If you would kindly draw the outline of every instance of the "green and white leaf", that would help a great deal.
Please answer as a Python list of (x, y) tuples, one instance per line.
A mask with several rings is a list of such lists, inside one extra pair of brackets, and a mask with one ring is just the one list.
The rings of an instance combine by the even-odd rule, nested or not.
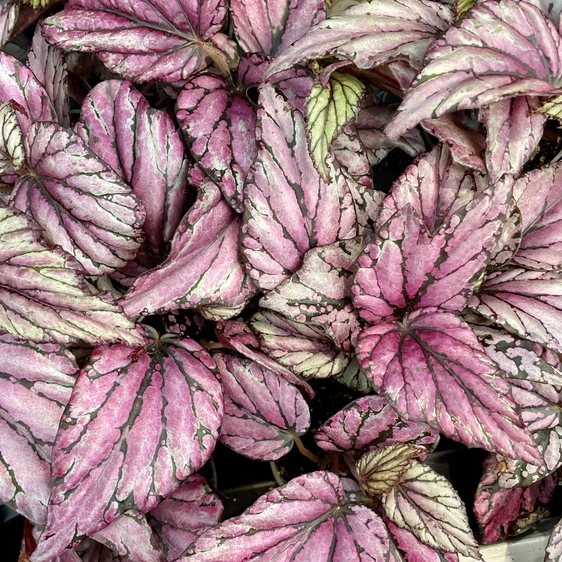
[(9, 173), (17, 171), (21, 168), (25, 160), (25, 156), (22, 138), (22, 132), (17, 120), (16, 115), (11, 103), (9, 102), (0, 105), (0, 173)]

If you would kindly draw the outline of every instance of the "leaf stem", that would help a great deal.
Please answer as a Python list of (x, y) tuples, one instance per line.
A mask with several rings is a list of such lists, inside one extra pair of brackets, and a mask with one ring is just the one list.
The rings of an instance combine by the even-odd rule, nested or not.
[(322, 463), (322, 459), (306, 448), (302, 442), (299, 436), (294, 433), (292, 435), (299, 452), (316, 464), (320, 465)]

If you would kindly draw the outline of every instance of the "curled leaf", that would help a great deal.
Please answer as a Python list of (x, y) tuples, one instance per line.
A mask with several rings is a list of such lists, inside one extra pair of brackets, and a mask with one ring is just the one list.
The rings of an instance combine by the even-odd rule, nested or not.
[(0, 105), (0, 174), (10, 174), (18, 171), (23, 166), (25, 159), (25, 154), (22, 137), (22, 132), (17, 120), (16, 113), (10, 102), (8, 102)]

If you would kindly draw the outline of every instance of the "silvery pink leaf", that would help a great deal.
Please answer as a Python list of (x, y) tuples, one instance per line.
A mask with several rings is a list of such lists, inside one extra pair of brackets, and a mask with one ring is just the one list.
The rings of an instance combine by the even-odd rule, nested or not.
[[(519, 248), (521, 243), (523, 234), (522, 225), (522, 217), (514, 199), (512, 197), (507, 212), (506, 220), (503, 226), (495, 249), (492, 253), (488, 266), (489, 270), (498, 269), (507, 264), (513, 259)], [(486, 178), (483, 174), (480, 178)]]
[[(465, 206), (452, 213), (433, 236), (409, 202), (383, 223), (385, 219), (384, 206), (379, 217), (379, 228), (373, 240), (365, 249), (357, 261), (358, 266), (352, 291), (354, 305), (363, 319), (370, 322), (393, 316), (408, 306), (415, 309), (426, 307), (436, 307), (453, 312), (460, 312), (465, 306), (474, 288), (494, 251), (505, 220), (511, 196), (511, 181), (509, 177), (506, 181), (486, 189)], [(428, 204), (430, 212), (425, 220), (434, 221), (436, 204), (430, 197)], [(387, 282), (388, 278), (394, 279), (392, 285)], [(392, 193), (387, 199), (391, 203), (393, 197)]]
[(176, 115), (186, 137), (191, 154), (199, 165), (215, 182), (220, 188), (227, 202), (238, 212), (242, 212), (242, 194), (247, 175), (257, 153), (255, 134), (257, 116), (256, 111), (250, 102), (242, 95), (233, 94), (227, 82), (221, 78), (204, 74), (188, 81), (178, 97)]
[(244, 218), (242, 230), (242, 252), (251, 277), (261, 289), (270, 290), (300, 268), (304, 254), (313, 247), (330, 244), (340, 239), (351, 238), (357, 235), (356, 214), (351, 194), (345, 178), (331, 166), (332, 183), (326, 185), (315, 169), (308, 151), (304, 119), (269, 85), (263, 85), (260, 89), (260, 103), (263, 107), (258, 112), (258, 154), (250, 171), (244, 190)]
[(17, 103), (19, 108), (23, 110), (15, 112), (18, 122), (25, 135), (33, 122), (38, 121), (57, 121), (57, 115), (48, 94), (29, 68), (13, 57), (0, 51), (0, 103), (12, 101)]
[[(352, 402), (326, 421), (318, 430), (315, 435), (315, 439), (319, 447), (327, 451), (346, 452), (353, 450), (372, 450), (398, 443), (424, 446), (430, 453), (435, 447), (439, 439), (439, 433), (424, 423), (408, 421), (400, 417), (384, 396), (370, 395), (358, 399)], [(421, 459), (425, 459), (425, 454), (418, 454)]]
[(542, 137), (546, 116), (536, 113), (541, 101), (537, 97), (522, 96), (516, 98), (499, 101), (480, 111), (479, 117), (486, 127), (487, 131), (486, 142), (486, 167), (491, 182), (495, 182), (504, 174), (511, 174), (518, 176)]
[(474, 199), (475, 193), (475, 183), (473, 173), (461, 165), (454, 162), (451, 151), (444, 145), (437, 145), (428, 153), (423, 155), (407, 168), (394, 184), (388, 196), (384, 201), (378, 219), (379, 228), (394, 214), (399, 210), (410, 205), (417, 214), (423, 221), (430, 234), (436, 233), (455, 212), (459, 211)]
[(527, 488), (521, 488), (503, 489), (498, 484), (498, 479), (503, 469), (503, 463), (497, 460), (494, 455), (490, 455), (484, 462), (484, 472), (475, 495), (474, 511), (481, 531), (483, 544), (487, 544), (503, 540), (511, 534), (518, 534), (528, 529), (529, 525), (524, 522), (537, 510), (540, 515), (540, 506), (549, 503), (556, 489), (557, 479), (552, 476)]
[(534, 170), (524, 175), (515, 182), (513, 194), (522, 217), (523, 238), (517, 252), (513, 258), (516, 262), (528, 268), (537, 269), (562, 269), (562, 239), (560, 226), (562, 219), (562, 165), (557, 163)]
[(19, 10), (19, 2), (15, 0), (12, 1), (8, 0), (8, 1), (0, 5), (0, 48), (9, 42), (14, 27), (18, 18)]
[(358, 482), (362, 490), (369, 495), (373, 496), (385, 493), (398, 484), (402, 476), (412, 465), (412, 460), (426, 452), (424, 448), (414, 445), (400, 443), (386, 446), (369, 451), (362, 455), (356, 464)]
[(429, 467), (416, 461), (412, 461), (412, 466), (402, 475), (400, 483), (382, 495), (381, 503), (386, 516), (399, 527), (409, 530), (422, 542), (434, 548), (447, 552), (457, 553), (480, 559), (477, 543), (470, 529), (464, 505), (447, 479), (435, 472)]
[[(226, 36), (216, 35), (222, 26), (227, 12), (225, 0), (206, 0), (199, 2), (192, 0), (156, 0), (147, 6), (141, 2), (128, 2), (124, 0), (73, 0), (66, 5), (64, 10), (44, 21), (44, 34), (48, 41), (67, 50), (83, 52), (95, 52), (100, 59), (111, 71), (124, 77), (139, 82), (161, 80), (172, 82), (182, 80), (207, 66), (207, 57), (217, 48), (223, 47)], [(216, 46), (208, 42), (215, 40)]]
[(510, 385), (504, 380), (469, 326), (455, 315), (433, 309), (420, 309), (406, 316), (400, 321), (390, 321), (366, 328), (359, 336), (357, 354), (362, 369), (377, 391), (386, 396), (398, 413), (411, 421), (423, 421), (444, 434), (471, 447), (478, 447), (532, 463), (540, 462), (536, 444), (528, 431), (523, 428), (520, 417), (510, 393)]
[(297, 375), (307, 378), (324, 378), (337, 375), (344, 371), (350, 360), (350, 354), (336, 348), (321, 326), (308, 325), (293, 321), (276, 313), (264, 310), (253, 315), (250, 322), (251, 329), (258, 335), (262, 351)]
[(131, 510), (120, 516), (108, 526), (92, 535), (92, 539), (102, 544), (124, 560), (148, 562), (166, 562), (166, 557), (153, 533), (146, 516), (135, 511)]
[(289, 452), (293, 445), (295, 435), (301, 436), (308, 431), (310, 423), (310, 414), (308, 406), (298, 389), (273, 372), (252, 361), (229, 354), (217, 353), (214, 358), (220, 373), (224, 392), (225, 410), (220, 439), (226, 445), (233, 450), (250, 458), (260, 460), (277, 460)]
[(223, 415), (222, 389), (213, 372), (214, 362), (200, 346), (191, 340), (181, 339), (172, 342), (161, 351), (150, 354), (146, 348), (133, 348), (122, 345), (96, 348), (80, 374), (65, 412), (53, 451), (53, 492), (50, 499), (47, 524), (34, 555), (36, 562), (48, 560), (85, 537), (103, 529), (125, 511), (134, 508), (144, 513), (152, 509), (206, 462), (214, 449)]
[(120, 341), (138, 345), (142, 340), (131, 323), (116, 306), (97, 296), (91, 294), (78, 271), (76, 262), (59, 248), (48, 249), (40, 242), (38, 226), (21, 213), (0, 203), (0, 329), (26, 341), (93, 344)]
[(405, 562), (458, 562), (458, 555), (451, 553), (444, 553), (439, 550), (430, 547), (420, 541), (414, 534), (407, 530), (399, 527), (384, 517), (385, 523), (397, 547), (404, 557)]
[(553, 529), (548, 542), (546, 549), (546, 553), (545, 562), (560, 562), (562, 559), (562, 520), (560, 520)]
[(260, 498), (240, 516), (228, 520), (203, 534), (184, 554), (179, 560), (183, 562), (223, 562), (227, 559), (231, 562), (286, 562), (293, 561), (338, 562), (350, 562), (387, 560), (395, 562), (389, 553), (389, 537), (385, 525), (377, 514), (364, 505), (368, 499), (359, 491), (355, 482), (349, 479), (341, 479), (334, 474), (326, 471), (318, 471), (297, 477), (285, 485), (269, 492)]
[(149, 522), (156, 532), (162, 544), (168, 560), (174, 562), (195, 539), (208, 529), (218, 524), (224, 509), (220, 499), (209, 487), (202, 476), (196, 473), (192, 475), (176, 490), (148, 514)]
[(56, 111), (58, 123), (65, 127), (70, 127), (70, 122), (68, 93), (67, 76), (67, 67), (64, 58), (64, 54), (62, 50), (56, 47), (49, 45), (45, 40), (42, 33), (42, 24), (36, 26), (28, 59), (28, 65), (37, 79), (44, 87)]
[(451, 27), (440, 40), (436, 41), (427, 56), (426, 63), (398, 110), (398, 115), (385, 131), (395, 139), (424, 119), (438, 117), (449, 111), (482, 107), (511, 97), (548, 95), (559, 93), (562, 86), (562, 49), (560, 36), (553, 25), (539, 9), (525, 1), (507, 0), (496, 1), (488, 0), (477, 4), (462, 20), (458, 27)]
[(182, 140), (170, 116), (165, 112), (151, 108), (144, 96), (128, 81), (108, 80), (99, 84), (90, 91), (82, 103), (78, 132), (94, 153), (103, 160), (132, 187), (135, 195), (141, 200), (146, 211), (144, 230), (147, 242), (153, 254), (158, 257), (163, 257), (163, 244), (170, 241), (186, 209), (187, 187), (187, 161)]
[(146, 215), (141, 203), (126, 184), (107, 165), (90, 151), (78, 135), (53, 123), (35, 123), (28, 130), (25, 145), (28, 164), (35, 173), (22, 176), (11, 195), (11, 203), (17, 208), (28, 213), (44, 230), (43, 237), (51, 243), (58, 244), (81, 264), (88, 273), (101, 274), (114, 271), (134, 258), (142, 240), (142, 226)]
[(469, 306), (483, 316), (522, 338), (529, 339), (555, 351), (562, 352), (562, 287), (558, 273), (539, 271), (528, 271), (518, 268), (512, 268), (505, 271), (490, 274), (477, 293), (470, 299)]
[[(426, 119), (421, 122), (423, 128), (447, 145), (455, 162), (472, 169), (484, 172), (486, 168), (484, 161), (484, 155), (486, 144), (485, 137), (477, 131), (469, 130), (461, 125), (453, 114), (445, 114), (437, 118), (431, 119)], [(412, 133), (413, 129), (405, 132), (400, 138)]]
[(357, 67), (365, 69), (396, 59), (404, 57), (416, 68), (420, 66), (427, 48), (434, 39), (445, 31), (453, 23), (453, 14), (449, 7), (427, 0), (371, 0), (348, 9), (341, 14), (330, 18), (315, 26), (273, 62), (267, 73), (267, 77), (289, 68), (302, 61), (331, 56), (341, 60), (351, 60)]
[(310, 27), (323, 20), (325, 16), (324, 3), (318, 0), (285, 0), (281, 2), (268, 0), (231, 0), (230, 6), (235, 32), (242, 48), (248, 52), (264, 53), (273, 56), (279, 55), (307, 32)]
[(362, 249), (362, 242), (357, 238), (310, 250), (305, 254), (301, 268), (295, 273), (260, 300), (260, 306), (270, 309), (298, 322), (308, 324), (317, 324), (329, 329), (334, 333), (341, 334), (346, 338), (342, 341), (335, 341), (336, 345), (343, 345), (359, 327), (357, 316), (351, 304), (351, 292), (352, 276), (351, 269)]
[(18, 171), (23, 165), (25, 161), (25, 153), (22, 136), (22, 132), (17, 120), (16, 111), (9, 102), (0, 105), (0, 174), (11, 174)]
[(315, 393), (310, 385), (286, 367), (273, 359), (260, 350), (260, 342), (258, 338), (248, 325), (243, 322), (237, 321), (228, 321), (217, 324), (216, 329), (219, 340), (226, 346), (235, 350), (242, 356), (255, 362), (268, 370), (272, 371), (299, 388), (311, 399), (314, 397)]
[(174, 311), (180, 308), (200, 307), (204, 305), (229, 307), (234, 309), (232, 315), (238, 314), (236, 307), (243, 305), (252, 297), (256, 290), (239, 258), (240, 231), (242, 219), (224, 200), (218, 187), (199, 170), (194, 170), (190, 180), (199, 184), (198, 198), (182, 220), (172, 240), (170, 253), (163, 264), (139, 277), (121, 304), (129, 317)]

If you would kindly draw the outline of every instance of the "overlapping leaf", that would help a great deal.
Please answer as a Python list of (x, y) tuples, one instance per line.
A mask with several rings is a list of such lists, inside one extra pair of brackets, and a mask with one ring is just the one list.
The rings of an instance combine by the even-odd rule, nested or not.
[(562, 286), (556, 272), (528, 271), (518, 268), (512, 268), (506, 271), (489, 275), (478, 292), (472, 298), (468, 305), (486, 318), (493, 321), (512, 333), (550, 348), (558, 352), (562, 352)]
[(400, 107), (398, 115), (387, 128), (387, 133), (395, 139), (424, 119), (438, 117), (449, 111), (481, 107), (506, 99), (518, 96), (539, 96), (559, 93), (562, 86), (562, 47), (560, 35), (554, 26), (540, 9), (526, 1), (506, 0), (498, 1), (488, 0), (479, 3), (463, 18), (459, 26), (450, 28), (441, 40), (437, 41), (427, 56), (426, 63)]
[(142, 202), (146, 211), (144, 230), (150, 251), (158, 258), (163, 257), (163, 244), (170, 241), (186, 209), (187, 189), (187, 161), (182, 140), (170, 116), (165, 112), (151, 108), (144, 96), (128, 81), (106, 80), (90, 90), (82, 105), (78, 132), (94, 153), (111, 166), (113, 170), (131, 186), (135, 194)]
[(85, 537), (103, 529), (124, 512), (132, 508), (144, 513), (152, 509), (206, 462), (214, 449), (222, 419), (223, 407), (221, 387), (212, 371), (214, 364), (209, 355), (194, 341), (183, 339), (170, 344), (164, 351), (149, 354), (146, 349), (119, 345), (96, 348), (77, 380), (53, 450), (53, 492), (50, 500), (47, 524), (34, 555), (37, 562), (48, 560)]
[(308, 151), (304, 120), (270, 85), (263, 85), (260, 90), (260, 102), (263, 108), (258, 113), (258, 154), (248, 176), (244, 194), (244, 218), (242, 234), (242, 252), (251, 276), (262, 290), (270, 290), (299, 269), (304, 255), (310, 248), (330, 244), (340, 239), (351, 238), (357, 235), (356, 214), (351, 194), (345, 178), (340, 174), (337, 179), (333, 170), (334, 181), (326, 185), (315, 169)]
[[(504, 489), (497, 484), (503, 470), (502, 464), (491, 454), (484, 463), (484, 472), (475, 495), (474, 511), (482, 534), (482, 543), (487, 544), (502, 540), (511, 534), (518, 534), (527, 530), (541, 515), (541, 505), (546, 505), (551, 501), (557, 485), (557, 477), (550, 476), (539, 482), (527, 488), (520, 488)], [(542, 509), (542, 517), (546, 515)]]
[(221, 78), (208, 75), (203, 75), (190, 80), (184, 87), (177, 100), (177, 118), (186, 136), (191, 153), (200, 166), (215, 182), (220, 188), (227, 202), (238, 212), (242, 212), (242, 193), (249, 169), (257, 154), (256, 137), (256, 110), (246, 98), (232, 93), (227, 82)]
[(25, 160), (25, 153), (22, 136), (22, 132), (17, 120), (16, 111), (9, 101), (0, 105), (0, 174), (11, 174), (18, 171), (23, 165)]
[(207, 66), (208, 58), (221, 48), (230, 53), (232, 46), (226, 37), (217, 33), (222, 27), (227, 11), (226, 1), (222, 0), (206, 0), (199, 2), (192, 0), (156, 0), (147, 5), (141, 1), (129, 2), (122, 0), (72, 0), (65, 5), (65, 10), (45, 20), (44, 33), (48, 41), (68, 50), (84, 52), (95, 52), (102, 62), (113, 72), (129, 79), (141, 82), (157, 79), (172, 82), (184, 79)]
[(419, 68), (425, 52), (430, 43), (453, 23), (453, 13), (447, 6), (427, 0), (371, 0), (348, 9), (339, 15), (330, 18), (315, 26), (291, 47), (275, 60), (268, 71), (268, 76), (289, 68), (302, 61), (318, 59), (322, 57), (333, 56), (341, 60), (350, 60), (359, 68), (367, 69), (379, 64), (404, 57), (414, 66)]
[(28, 213), (45, 231), (44, 236), (48, 241), (59, 245), (74, 257), (90, 274), (103, 274), (122, 267), (134, 258), (142, 240), (142, 227), (145, 217), (144, 209), (129, 187), (101, 160), (89, 151), (78, 135), (53, 123), (35, 123), (28, 130), (25, 145), (27, 161), (33, 172), (22, 176), (11, 196), (11, 202), (17, 208)]
[(31, 47), (28, 57), (28, 66), (45, 89), (55, 109), (58, 119), (59, 124), (65, 127), (70, 127), (70, 122), (67, 77), (67, 67), (64, 58), (64, 54), (62, 50), (48, 44), (45, 40), (42, 33), (42, 25), (37, 25), (33, 38)]
[(529, 172), (515, 182), (513, 194), (522, 217), (523, 238), (513, 260), (526, 267), (534, 269), (562, 269), (562, 237), (561, 233), (562, 209), (562, 165), (554, 164)]
[(268, 0), (231, 0), (230, 6), (235, 32), (243, 49), (249, 52), (263, 53), (273, 56), (279, 55), (305, 34), (310, 27), (324, 19), (325, 15), (324, 3), (318, 0), (285, 0), (281, 2)]
[(240, 516), (230, 519), (202, 535), (179, 560), (183, 562), (224, 562), (225, 558), (232, 562), (257, 561), (265, 560), (283, 562), (291, 560), (313, 560), (317, 562), (358, 562), (362, 560), (395, 560), (390, 554), (389, 535), (380, 517), (364, 505), (366, 500), (352, 480), (339, 478), (333, 474), (322, 470), (295, 478), (287, 484), (268, 493), (260, 498)]
[(162, 502), (148, 514), (149, 520), (161, 541), (168, 560), (172, 562), (180, 557), (183, 552), (201, 534), (218, 523), (223, 513), (223, 506), (219, 497), (209, 487), (202, 476), (198, 474), (193, 474), (166, 499)]
[(310, 413), (306, 402), (297, 388), (273, 372), (250, 360), (240, 359), (233, 355), (218, 353), (214, 357), (220, 373), (224, 391), (225, 411), (220, 438), (223, 443), (235, 451), (250, 458), (261, 460), (276, 460), (289, 452), (294, 442), (294, 436), (306, 433), (310, 424)]
[(116, 306), (90, 293), (77, 269), (77, 265), (71, 257), (58, 248), (48, 249), (39, 241), (39, 229), (33, 222), (19, 212), (0, 204), (0, 328), (18, 338), (38, 342), (83, 343), (95, 344), (122, 341), (134, 345), (142, 342), (132, 323), (124, 317)]
[(523, 96), (512, 99), (508, 99), (494, 103), (480, 113), (480, 119), (485, 125), (487, 130), (486, 165), (491, 182), (496, 182), (504, 173), (519, 175), (524, 165), (541, 140), (546, 117), (537, 113), (540, 102), (538, 98)]
[(197, 201), (184, 217), (174, 236), (168, 258), (162, 265), (139, 277), (121, 304), (130, 317), (174, 311), (180, 308), (199, 307), (204, 305), (230, 307), (234, 309), (230, 315), (238, 314), (236, 307), (243, 305), (249, 300), (256, 290), (239, 258), (240, 231), (242, 219), (224, 200), (217, 186), (199, 170), (195, 170), (191, 182), (197, 182), (200, 187)]
[(433, 309), (423, 309), (410, 314), (400, 322), (387, 322), (366, 328), (359, 336), (357, 355), (364, 372), (376, 390), (385, 395), (400, 414), (410, 419), (427, 423), (447, 436), (460, 441), (471, 447), (478, 447), (532, 463), (540, 462), (536, 444), (527, 430), (523, 428), (516, 406), (510, 394), (510, 386), (502, 377), (467, 324), (454, 315)]
[(562, 558), (562, 521), (559, 521), (553, 529), (546, 548), (546, 553), (545, 562), (559, 562)]
[[(424, 423), (407, 421), (399, 416), (396, 411), (383, 396), (371, 395), (357, 399), (343, 408), (318, 429), (315, 435), (315, 439), (319, 447), (327, 451), (346, 452), (353, 450), (376, 449), (398, 443), (424, 446), (429, 451), (433, 450), (439, 439), (439, 433)], [(419, 456), (423, 461), (424, 456), (421, 452)]]
[(269, 311), (264, 311), (254, 314), (250, 321), (251, 328), (258, 335), (262, 351), (298, 375), (307, 378), (324, 378), (340, 374), (348, 366), (350, 359), (350, 353), (337, 349), (321, 327), (299, 323)]
[(413, 466), (402, 475), (400, 483), (382, 496), (382, 503), (386, 516), (397, 525), (412, 532), (424, 543), (434, 548), (448, 552), (457, 553), (480, 559), (478, 547), (470, 529), (464, 505), (451, 485), (444, 477), (434, 472), (431, 468), (416, 461), (412, 461)]
[(4, 46), (10, 39), (14, 27), (18, 18), (19, 10), (19, 3), (15, 0), (11, 1), (9, 0), (1, 5), (0, 6), (0, 48)]

